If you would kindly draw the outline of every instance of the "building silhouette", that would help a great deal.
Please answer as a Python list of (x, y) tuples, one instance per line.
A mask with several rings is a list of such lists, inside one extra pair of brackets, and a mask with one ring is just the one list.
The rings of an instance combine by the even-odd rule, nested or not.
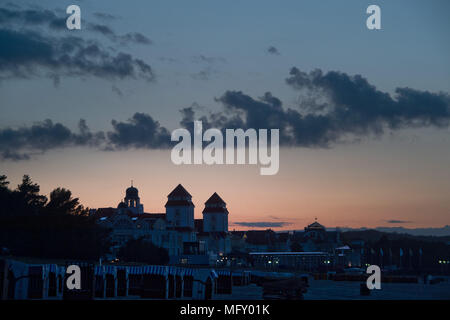
[(92, 209), (91, 214), (97, 219), (98, 223), (112, 230), (111, 235), (113, 244), (112, 259), (116, 255), (120, 247), (124, 246), (128, 240), (142, 238), (167, 250), (170, 258), (170, 262), (176, 264), (180, 263), (189, 264), (214, 264), (220, 256), (225, 255), (231, 252), (231, 244), (228, 229), (228, 211), (222, 198), (215, 192), (205, 203), (203, 211), (203, 219), (194, 219), (195, 206), (192, 201), (192, 196), (180, 183), (168, 194), (165, 206), (165, 213), (145, 213), (143, 205), (140, 201), (138, 189), (132, 185), (125, 190), (125, 198), (115, 207)]

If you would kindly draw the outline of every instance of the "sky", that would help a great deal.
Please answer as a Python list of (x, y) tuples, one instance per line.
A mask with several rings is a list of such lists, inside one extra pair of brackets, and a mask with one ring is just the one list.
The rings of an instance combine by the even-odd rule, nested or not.
[[(200, 218), (204, 203), (214, 191), (227, 202), (231, 229), (270, 228), (277, 230), (300, 229), (317, 219), (327, 227), (356, 227), (399, 226), (410, 228), (439, 227), (450, 224), (450, 130), (450, 44), (448, 40), (450, 4), (446, 1), (284, 1), (277, 3), (270, 1), (85, 1), (4, 2), (0, 8), (0, 173), (7, 175), (13, 186), (18, 184), (23, 174), (29, 174), (45, 194), (60, 186), (70, 189), (84, 205), (92, 208), (117, 206), (132, 179), (138, 189), (146, 212), (163, 212), (167, 194), (180, 182), (193, 196), (196, 218)], [(206, 126), (221, 128), (280, 128), (280, 171), (274, 176), (261, 176), (256, 165), (174, 165), (170, 158), (170, 131), (187, 126), (195, 119), (202, 119)], [(77, 3), (81, 9), (81, 30), (68, 30), (65, 26), (66, 6)], [(381, 30), (368, 30), (366, 8), (375, 3), (381, 8)]]

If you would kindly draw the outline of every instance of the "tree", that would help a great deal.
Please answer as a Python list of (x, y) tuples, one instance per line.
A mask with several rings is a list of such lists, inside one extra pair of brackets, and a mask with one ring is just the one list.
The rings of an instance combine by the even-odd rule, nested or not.
[(19, 184), (17, 188), (18, 194), (22, 201), (23, 208), (23, 213), (28, 213), (37, 214), (37, 211), (43, 207), (47, 201), (47, 197), (39, 194), (40, 190), (40, 186), (32, 181), (29, 175), (24, 175), (21, 184)]
[(64, 188), (55, 188), (50, 194), (50, 201), (46, 204), (45, 209), (46, 212), (52, 214), (61, 214), (82, 215), (86, 215), (88, 210), (83, 207), (80, 203), (78, 198), (72, 198), (72, 194), (71, 191)]
[(7, 176), (5, 175), (0, 175), (0, 190), (8, 190), (9, 181), (5, 180), (7, 179)]
[(38, 184), (34, 183), (28, 175), (24, 175), (22, 182), (15, 190), (9, 190), (5, 175), (0, 177), (0, 247), (7, 247), (13, 255), (46, 258), (95, 260), (102, 256), (109, 251), (111, 245), (109, 236), (110, 230), (99, 226), (94, 218), (88, 216), (87, 211), (80, 203), (78, 198), (73, 198), (71, 191), (63, 188), (57, 188), (50, 193), (50, 201), (43, 195), (39, 194), (40, 188)]
[(132, 239), (127, 242), (123, 247), (119, 249), (118, 256), (119, 259), (128, 262), (141, 262), (150, 264), (161, 265), (167, 264), (169, 261), (169, 257), (168, 253), (166, 249), (155, 246), (152, 242), (148, 241), (143, 238), (137, 239)]
[(8, 187), (9, 183), (9, 181), (7, 181), (7, 176), (5, 175), (0, 175), (0, 217), (4, 216), (9, 213), (11, 209), (10, 206), (12, 201), (11, 200), (11, 192)]

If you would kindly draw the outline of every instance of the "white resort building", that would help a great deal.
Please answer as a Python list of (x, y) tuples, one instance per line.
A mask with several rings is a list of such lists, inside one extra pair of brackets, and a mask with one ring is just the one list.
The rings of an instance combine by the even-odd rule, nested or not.
[(192, 201), (192, 196), (180, 183), (169, 195), (165, 207), (165, 213), (144, 213), (144, 206), (140, 202), (138, 189), (132, 186), (126, 189), (125, 198), (118, 204), (117, 208), (101, 208), (92, 210), (91, 214), (97, 219), (99, 224), (112, 229), (113, 255), (130, 239), (144, 238), (159, 247), (165, 248), (168, 252), (171, 264), (190, 264), (197, 265), (214, 264), (219, 256), (229, 253), (232, 249), (228, 229), (228, 212), (226, 204), (218, 194), (214, 193), (206, 202), (203, 211), (203, 219), (194, 219), (194, 213), (195, 207)]

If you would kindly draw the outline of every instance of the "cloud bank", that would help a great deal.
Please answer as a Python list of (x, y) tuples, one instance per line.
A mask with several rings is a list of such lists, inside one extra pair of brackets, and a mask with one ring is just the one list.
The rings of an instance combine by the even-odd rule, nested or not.
[(385, 222), (392, 224), (404, 224), (411, 223), (411, 221), (399, 220), (388, 220)]
[(73, 146), (99, 146), (104, 140), (104, 134), (101, 132), (95, 133), (91, 133), (84, 120), (80, 120), (78, 133), (73, 132), (65, 126), (59, 123), (55, 123), (48, 119), (42, 122), (31, 125), (33, 126), (14, 129), (8, 128), (4, 129), (0, 129), (0, 155), (3, 159), (20, 160), (24, 160), (29, 159), (31, 154), (38, 153), (42, 153), (51, 149), (68, 147)]
[[(197, 116), (195, 107), (188, 107), (181, 110), (180, 126), (192, 130), (194, 120), (202, 120), (204, 129), (213, 127), (224, 130), (228, 128), (280, 129), (280, 142), (281, 146), (300, 147), (328, 147), (364, 136), (379, 136), (387, 131), (391, 132), (406, 128), (421, 128), (425, 127), (448, 128), (450, 119), (450, 99), (448, 94), (443, 92), (435, 93), (407, 88), (397, 88), (395, 96), (378, 90), (360, 75), (353, 76), (337, 71), (331, 71), (327, 73), (317, 70), (307, 73), (293, 67), (285, 82), (300, 94), (307, 92), (307, 97), (297, 106), (285, 108), (281, 100), (268, 92), (256, 99), (240, 91), (227, 91), (215, 100), (222, 106), (222, 111)], [(174, 144), (170, 142), (170, 131), (148, 114), (136, 113), (126, 121), (111, 120), (112, 127), (111, 131), (98, 131), (91, 132), (83, 119), (79, 132), (73, 132), (60, 123), (54, 124), (50, 119), (30, 127), (0, 129), (0, 139), (1, 155), (2, 159), (27, 159), (31, 152), (44, 152), (51, 149), (79, 145), (109, 150), (119, 150), (135, 148), (146, 149), (167, 148)], [(90, 71), (105, 76), (117, 75), (118, 69), (126, 75), (134, 63), (132, 57), (118, 57), (113, 66), (106, 64), (93, 65)], [(54, 60), (46, 60), (53, 48), (37, 42), (32, 43), (36, 48), (33, 54), (38, 56), (39, 63), (50, 64)], [(25, 52), (11, 59), (30, 61), (29, 53)], [(95, 47), (91, 47), (85, 54), (90, 55), (100, 54)], [(82, 47), (76, 47), (71, 50), (82, 51)]]
[(283, 227), (291, 224), (292, 223), (284, 222), (235, 222), (232, 224), (245, 227), (265, 228), (274, 228)]
[(171, 145), (170, 138), (170, 133), (167, 129), (163, 127), (149, 115), (141, 113), (135, 113), (131, 118), (123, 122), (111, 120), (112, 130), (108, 131), (100, 131), (92, 132), (84, 119), (80, 119), (77, 132), (72, 131), (67, 127), (60, 123), (55, 123), (49, 119), (42, 122), (36, 123), (29, 127), (11, 128), (0, 129), (0, 159), (19, 160), (28, 160), (32, 155), (42, 153), (54, 149), (81, 146), (110, 151), (128, 149), (156, 149), (167, 148)]
[(280, 53), (276, 47), (272, 46), (271, 46), (267, 48), (267, 53), (274, 55), (280, 55)]
[[(88, 76), (106, 79), (120, 79), (131, 78), (152, 81), (155, 77), (151, 66), (141, 59), (136, 58), (125, 52), (117, 52), (96, 39), (90, 39), (80, 36), (80, 32), (66, 30), (66, 15), (47, 10), (11, 8), (0, 8), (0, 79), (17, 78), (30, 78), (34, 76), (45, 76), (51, 78), (57, 84), (63, 76), (77, 77)], [(108, 25), (85, 22), (90, 34), (99, 34), (102, 40), (107, 39), (122, 46), (128, 44), (150, 44), (151, 40), (141, 34), (136, 32), (118, 35)]]
[[(395, 97), (378, 90), (360, 75), (351, 76), (345, 73), (334, 71), (324, 73), (318, 69), (309, 73), (303, 72), (296, 68), (292, 68), (286, 83), (300, 93), (307, 93), (307, 99), (302, 100), (300, 105), (295, 108), (284, 108), (280, 99), (267, 92), (262, 97), (254, 98), (240, 91), (228, 91), (216, 100), (224, 106), (224, 110), (201, 117), (204, 127), (256, 129), (267, 128), (280, 128), (280, 143), (285, 146), (304, 147), (329, 147), (333, 144), (350, 140), (364, 136), (378, 136), (384, 133), (406, 128), (421, 128), (425, 127), (448, 128), (450, 119), (450, 96), (446, 93), (434, 93), (407, 88), (397, 88)], [(187, 108), (182, 111), (184, 117), (181, 123), (186, 123), (197, 117), (193, 108)]]

